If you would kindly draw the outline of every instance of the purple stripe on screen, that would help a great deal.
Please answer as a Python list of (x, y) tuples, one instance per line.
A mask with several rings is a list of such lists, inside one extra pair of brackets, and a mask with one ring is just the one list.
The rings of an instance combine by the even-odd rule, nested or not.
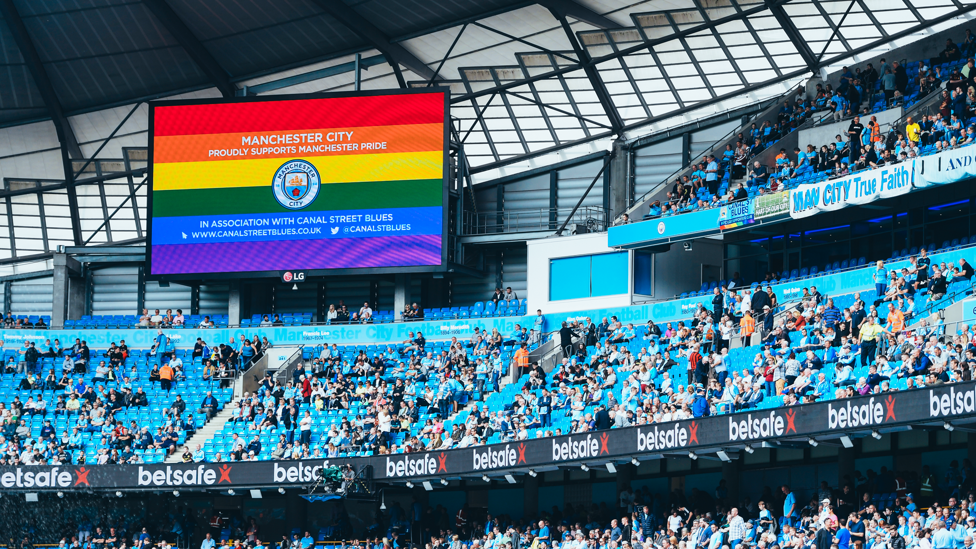
[(327, 269), (438, 265), (441, 261), (441, 235), (411, 235), (357, 239), (328, 239), (309, 241), (287, 241), (160, 245), (152, 247), (152, 274), (174, 274)]

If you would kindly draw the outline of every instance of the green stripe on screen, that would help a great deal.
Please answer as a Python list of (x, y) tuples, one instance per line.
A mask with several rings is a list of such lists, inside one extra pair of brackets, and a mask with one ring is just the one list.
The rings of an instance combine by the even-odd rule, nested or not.
[[(321, 185), (316, 201), (301, 211), (321, 211), (441, 206), (443, 196), (443, 181), (439, 179), (355, 183), (337, 183)], [(216, 188), (205, 189), (154, 191), (153, 196), (153, 216), (158, 217), (221, 215), (235, 215), (257, 213), (285, 213), (293, 211), (282, 207), (275, 199), (270, 185), (263, 187)]]

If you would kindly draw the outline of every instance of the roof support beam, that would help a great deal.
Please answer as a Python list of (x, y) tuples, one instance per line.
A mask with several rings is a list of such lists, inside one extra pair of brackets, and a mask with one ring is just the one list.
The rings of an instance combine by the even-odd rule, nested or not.
[(606, 30), (622, 28), (622, 25), (572, 0), (539, 0), (539, 4), (553, 12), (569, 16), (598, 28)]
[(165, 0), (143, 0), (146, 6), (180, 45), (224, 97), (234, 97), (237, 92), (236, 86), (232, 83), (228, 74), (178, 15)]
[[(451, 103), (460, 103), (475, 97), (494, 94), (502, 90), (523, 86), (528, 83), (545, 80), (579, 70), (587, 65), (594, 65), (629, 55), (675, 39), (682, 36), (687, 36), (707, 29), (714, 25), (720, 25), (728, 22), (741, 20), (751, 15), (763, 12), (767, 9), (764, 5), (758, 5), (721, 18), (713, 19), (711, 23), (705, 23), (686, 28), (677, 33), (672, 34), (665, 37), (644, 40), (640, 43), (621, 49), (610, 54), (580, 62), (575, 64), (557, 68), (549, 72), (537, 74), (523, 80), (508, 82), (499, 87), (486, 88), (463, 95), (452, 96)], [(967, 8), (976, 7), (976, 4), (970, 4)], [(960, 15), (956, 11), (953, 16)]]
[[(636, 130), (650, 123), (707, 107), (729, 98), (767, 87), (791, 79), (802, 77), (810, 73), (807, 69), (796, 69), (769, 80), (748, 85), (743, 88), (717, 97), (627, 125), (625, 131)], [(832, 65), (864, 52), (869, 51), (891, 40), (896, 40), (976, 10), (976, 4), (966, 4), (964, 7), (893, 34), (886, 38), (880, 38), (850, 51), (832, 56), (822, 62), (824, 66)], [(531, 153), (471, 168), (471, 174), (481, 173), (511, 164), (583, 144), (591, 141), (610, 137), (612, 132), (606, 131), (577, 140), (566, 142), (556, 146), (538, 150)], [(481, 90), (452, 98), (452, 103), (462, 103), (484, 95), (494, 95), (516, 86), (559, 77), (564, 74), (581, 69), (580, 64), (557, 69), (551, 72), (539, 74), (523, 80)], [(674, 35), (647, 41), (611, 54), (590, 60), (590, 65), (622, 57), (662, 42), (674, 39)], [(722, 23), (765, 10), (763, 6), (740, 11), (737, 15), (719, 19)], [(697, 26), (682, 31), (678, 34), (701, 32), (702, 28)]]
[(622, 131), (624, 124), (615, 107), (607, 89), (599, 75), (595, 65), (591, 61), (589, 54), (580, 44), (567, 19), (567, 14), (551, 9), (552, 13), (560, 23), (582, 67), (608, 118), (613, 132), (619, 135)]
[(431, 81), (437, 79), (434, 71), (400, 44), (392, 42), (383, 32), (364, 17), (341, 1), (331, 0), (313, 0), (315, 4), (381, 52), (397, 73), (397, 77), (401, 87), (405, 87), (398, 66), (402, 65), (426, 80)]
[(780, 2), (773, 0), (767, 0), (767, 6), (790, 40), (807, 66), (810, 71), (816, 72), (819, 67), (819, 61), (797, 29), (788, 15), (783, 8)]
[[(36, 84), (52, 119), (60, 145), (63, 171), (66, 183), (74, 179), (74, 172), (71, 158), (83, 158), (82, 152), (51, 81), (13, 0), (0, 0), (0, 10), (8, 26)], [(81, 245), (82, 237), (77, 195), (73, 186), (68, 186), (68, 198), (71, 220), (73, 242)], [(11, 240), (12, 253), (16, 256), (13, 250), (13, 240)]]

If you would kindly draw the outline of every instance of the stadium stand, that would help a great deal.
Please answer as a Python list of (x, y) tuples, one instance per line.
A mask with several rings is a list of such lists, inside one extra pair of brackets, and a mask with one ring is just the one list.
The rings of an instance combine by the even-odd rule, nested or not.
[[(974, 171), (854, 207), (673, 230), (672, 221), (693, 213), (895, 164), (976, 147), (976, 37), (961, 27), (972, 19), (968, 2), (260, 1), (230, 5), (175, 0), (85, 3), (0, 0), (9, 94), (0, 102), (0, 549), (973, 549), (976, 536), (976, 194), (970, 189)], [(236, 146), (310, 139), (302, 123), (275, 110), (292, 91), (372, 106), (301, 113), (330, 133), (349, 136), (314, 152), (356, 153), (295, 159), (287, 146), (201, 182), (189, 166), (248, 155)], [(854, 237), (810, 234), (837, 223), (872, 225), (864, 209), (907, 218), (884, 229), (882, 247), (856, 246)], [(182, 94), (200, 118), (170, 122), (147, 99)], [(266, 106), (250, 113), (247, 133), (215, 130), (236, 120), (209, 114), (213, 106)], [(830, 415), (859, 403), (882, 420), (834, 428)], [(309, 231), (196, 232), (200, 228), (265, 227), (275, 215)], [(631, 229), (630, 215), (655, 221), (625, 245), (612, 244), (609, 231)], [(731, 435), (740, 425), (788, 420), (790, 430)], [(228, 140), (200, 158), (172, 143)], [(834, 124), (847, 127), (834, 139), (798, 139)], [(307, 222), (319, 212), (367, 222)], [(399, 112), (388, 97), (417, 99), (413, 112)], [(265, 162), (269, 177), (235, 188)], [(659, 429), (684, 442), (647, 444)], [(950, 199), (961, 213), (939, 217)], [(110, 133), (99, 118), (122, 121)], [(778, 251), (762, 239), (785, 237)], [(273, 124), (251, 136), (250, 123)]]
[[(267, 376), (256, 393), (237, 398), (230, 421), (194, 449), (185, 448), (185, 460), (212, 462), (249, 460), (334, 458), (443, 449), (639, 425), (895, 391), (973, 379), (972, 327), (960, 326), (951, 344), (935, 339), (946, 334), (944, 326), (927, 324), (933, 314), (972, 293), (973, 267), (963, 258), (933, 264), (924, 248), (919, 256), (911, 256), (907, 267), (886, 269), (884, 261), (853, 268), (872, 273), (876, 289), (825, 297), (813, 287), (794, 304), (778, 303), (774, 282), (738, 290), (722, 282), (686, 321), (635, 327), (612, 318), (565, 325), (557, 336), (563, 342), (575, 340), (571, 353), (548, 373), (537, 365), (508, 384), (502, 382), (510, 368), (527, 369), (528, 327), (517, 326), (512, 334), (475, 332), (471, 340), (427, 341), (419, 331), (404, 342), (370, 345), (305, 347), (302, 364), (285, 382)], [(49, 341), (3, 351), (9, 375), (0, 380), (4, 406), (0, 464), (158, 462), (177, 450), (212, 415), (230, 402), (233, 391), (221, 385), (221, 371), (242, 369), (262, 351), (260, 327), (234, 347), (227, 345), (180, 350), (161, 333), (152, 350), (129, 350), (125, 345), (92, 352), (80, 341), (68, 349)], [(951, 243), (940, 251), (953, 256)], [(757, 354), (752, 340), (765, 347)]]
[[(813, 183), (885, 165), (889, 165), (973, 143), (972, 128), (976, 123), (967, 94), (971, 82), (960, 70), (968, 67), (966, 60), (954, 60), (928, 66), (926, 61), (894, 63), (881, 72), (892, 70), (891, 78), (900, 75), (892, 98), (884, 94), (885, 81), (876, 77), (877, 71), (869, 66), (876, 76), (855, 75), (845, 67), (837, 91), (830, 85), (818, 85), (812, 99), (800, 94), (791, 103), (787, 100), (777, 114), (777, 123), (766, 121), (760, 127), (753, 123), (749, 131), (739, 133), (735, 141), (726, 144), (722, 156), (711, 155), (673, 183), (665, 199), (652, 204), (644, 220), (715, 207), (769, 193), (792, 189), (804, 183)], [(767, 150), (775, 150), (776, 143), (787, 134), (813, 123), (816, 114), (818, 123), (851, 121), (847, 132), (832, 143), (800, 144), (793, 152), (781, 148), (773, 164), (765, 165), (752, 159)], [(918, 116), (914, 124), (910, 115), (884, 132), (875, 115), (897, 102), (904, 105), (907, 111), (924, 96), (932, 96), (942, 93), (942, 102), (936, 114)]]

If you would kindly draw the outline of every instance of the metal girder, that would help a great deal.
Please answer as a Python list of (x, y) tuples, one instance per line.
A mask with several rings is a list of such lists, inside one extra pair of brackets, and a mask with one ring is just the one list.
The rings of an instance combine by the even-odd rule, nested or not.
[[(819, 55), (816, 56), (818, 63), (823, 56), (829, 48), (831, 43), (834, 38), (839, 36), (843, 42), (846, 48), (848, 48), (847, 44), (842, 35), (839, 34), (839, 30), (850, 13), (855, 4), (855, 0), (851, 0), (849, 5), (839, 22), (835, 25), (833, 24), (828, 15), (823, 15), (833, 29), (831, 36), (825, 43), (823, 48)], [(883, 32), (884, 37), (888, 35)], [(880, 29), (880, 24), (878, 28)]]
[(504, 37), (516, 42), (521, 43), (551, 55), (560, 57), (572, 63), (577, 63), (579, 60), (556, 51), (553, 51), (524, 39), (494, 28), (484, 24), (476, 22), (473, 25)]
[(82, 153), (68, 121), (56, 92), (24, 23), (19, 14), (13, 0), (0, 0), (0, 12), (3, 16), (27, 65), (33, 79), (39, 90), (58, 132), (59, 140), (63, 142), (73, 158), (82, 158)]
[(105, 218), (101, 225), (94, 230), (84, 243), (86, 245), (96, 236), (103, 227), (106, 228), (108, 236), (108, 241), (112, 243), (111, 234), (110, 221), (125, 205), (130, 199), (134, 199), (136, 194), (141, 187), (145, 185), (148, 180), (148, 177), (142, 180), (139, 185), (133, 188), (130, 185), (130, 192), (126, 197), (114, 210), (111, 214), (107, 214), (107, 206), (104, 201), (104, 191), (103, 194), (103, 208), (105, 211)]
[[(32, 77), (40, 92), (43, 100), (52, 119), (60, 145), (63, 170), (66, 182), (72, 180), (74, 175), (71, 158), (83, 158), (82, 152), (51, 81), (13, 0), (0, 0), (0, 10), (28, 67)], [(73, 241), (77, 244), (82, 243), (81, 226), (77, 195), (74, 189), (69, 187), (68, 196)], [(10, 244), (13, 251), (13, 237)]]
[[(383, 32), (372, 23), (342, 1), (332, 0), (313, 0), (315, 4), (381, 52), (396, 71), (400, 64), (426, 80), (434, 80), (436, 76), (434, 71), (400, 44), (392, 42)], [(398, 75), (398, 81), (402, 80), (402, 76)]]
[[(676, 116), (712, 105), (724, 100), (788, 80), (809, 74), (809, 69), (797, 69), (767, 81), (748, 85), (741, 89), (660, 115), (626, 125), (623, 131), (629, 131), (659, 120)], [(962, 8), (901, 31), (871, 42), (844, 53), (838, 54), (822, 61), (822, 66), (829, 66), (864, 52), (869, 51), (891, 40), (896, 40), (970, 12), (976, 9), (976, 4), (967, 4)], [(534, 82), (559, 77), (564, 74), (579, 70), (581, 65), (573, 65), (518, 81), (466, 94), (452, 99), (452, 104), (468, 101), (483, 95), (495, 95), (513, 87), (525, 85)], [(598, 139), (609, 137), (611, 132), (605, 132), (540, 150), (527, 155), (523, 155), (471, 168), (471, 173), (476, 174), (534, 157), (543, 155)], [(611, 54), (589, 60), (587, 63), (593, 65), (621, 57), (645, 49), (658, 43), (674, 39), (674, 34), (665, 38), (647, 41)], [(765, 10), (765, 6), (741, 11), (736, 15), (714, 20), (712, 24), (720, 24)], [(698, 26), (683, 30), (680, 34), (691, 34), (704, 30)]]
[[(355, 61), (348, 62), (304, 73), (286, 77), (273, 81), (252, 85), (247, 87), (248, 94), (260, 94), (334, 76), (340, 74), (351, 72), (355, 70)], [(387, 63), (383, 55), (376, 55), (360, 59), (360, 68), (366, 71), (370, 67)]]
[(816, 72), (820, 65), (819, 61), (788, 15), (783, 8), (780, 2), (767, 0), (766, 5), (790, 40), (811, 72)]
[(573, 48), (592, 87), (610, 123), (613, 132), (619, 134), (622, 130), (624, 123), (614, 105), (611, 97), (587, 51), (582, 47), (564, 13), (551, 9), (550, 10), (560, 23), (568, 40)]
[(617, 29), (622, 28), (622, 25), (572, 0), (539, 0), (539, 4), (553, 12), (572, 17), (576, 19), (601, 29)]
[(434, 78), (436, 78), (443, 66), (449, 58), (455, 47), (469, 24), (465, 23), (461, 28), (452, 43), (436, 68), (432, 77), (428, 81), (427, 86), (429, 87), (433, 85)]
[[(594, 65), (629, 55), (675, 39), (679, 37), (691, 35), (707, 29), (714, 25), (721, 25), (728, 22), (742, 20), (749, 16), (766, 11), (766, 6), (758, 5), (721, 18), (713, 19), (711, 23), (692, 26), (683, 29), (679, 32), (660, 38), (650, 39), (606, 55), (595, 58), (589, 58), (576, 64), (564, 66), (547, 73), (541, 73), (525, 79), (506, 83), (501, 86), (487, 88), (461, 95), (452, 97), (451, 103), (461, 103), (475, 97), (494, 94), (506, 89), (523, 86), (528, 83), (545, 80), (579, 70), (587, 65)], [(953, 16), (960, 14), (956, 12)]]
[(149, 10), (163, 26), (174, 38), (224, 97), (234, 97), (237, 92), (236, 86), (232, 83), (228, 74), (178, 15), (165, 0), (144, 0), (143, 2)]

